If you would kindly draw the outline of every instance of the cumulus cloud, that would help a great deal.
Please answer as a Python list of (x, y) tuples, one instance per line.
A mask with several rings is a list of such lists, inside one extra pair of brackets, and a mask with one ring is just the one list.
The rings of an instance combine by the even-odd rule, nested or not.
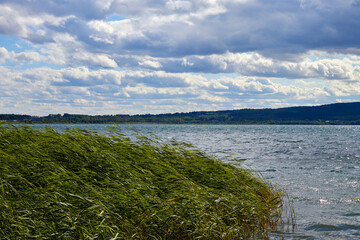
[(22, 62), (26, 62), (30, 63), (42, 61), (40, 60), (45, 58), (37, 52), (19, 52), (21, 53), (13, 54), (12, 53), (14, 61)]
[(9, 53), (6, 48), (0, 47), (0, 63), (4, 63), (9, 57)]
[(139, 65), (141, 66), (157, 69), (162, 67), (162, 66), (158, 61), (148, 60), (144, 59), (146, 60), (141, 60), (139, 61)]
[[(215, 73), (236, 73), (247, 76), (272, 77), (296, 79), (311, 78), (347, 80), (356, 81), (360, 80), (360, 63), (359, 58), (352, 58), (349, 56), (340, 58), (335, 56), (325, 58), (321, 52), (305, 54), (297, 61), (287, 61), (265, 57), (256, 52), (242, 53), (228, 53), (205, 56), (192, 56), (181, 58), (155, 58), (145, 57), (141, 60), (137, 57), (133, 57), (132, 61), (128, 55), (126, 62), (128, 67), (135, 67), (140, 66), (147, 69), (160, 70), (177, 73), (184, 72)], [(120, 57), (118, 62), (122, 61)]]
[(209, 80), (203, 76), (186, 73), (168, 73), (161, 71), (119, 71), (108, 69), (91, 70), (85, 67), (67, 68), (57, 70), (49, 68), (28, 69), (20, 72), (1, 67), (0, 78), (5, 80), (1, 82), (0, 94), (2, 98), (2, 112), (31, 113), (35, 108), (38, 114), (48, 114), (60, 111), (65, 112), (108, 114), (133, 113), (148, 113), (150, 108), (144, 108), (144, 106), (151, 106), (151, 112), (163, 112), (165, 107), (179, 111), (230, 109), (237, 108), (241, 103), (248, 107), (264, 107), (285, 106), (292, 103), (297, 105), (311, 101), (324, 101), (353, 98), (360, 95), (359, 81), (347, 85), (337, 80), (328, 83), (327, 87), (308, 86), (292, 84), (283, 84), (274, 82), (271, 78), (255, 77), (220, 77)]
[(36, 62), (45, 61), (43, 62), (48, 61), (48, 57), (39, 53), (40, 52), (32, 51), (25, 51), (16, 53), (13, 51), (9, 52), (6, 48), (0, 47), (0, 63), (5, 63), (5, 61), (15, 62), (20, 63), (29, 63), (31, 64)]

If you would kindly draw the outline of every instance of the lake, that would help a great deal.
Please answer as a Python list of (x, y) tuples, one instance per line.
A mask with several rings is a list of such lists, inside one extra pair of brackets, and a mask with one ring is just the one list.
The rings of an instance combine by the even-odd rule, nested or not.
[[(192, 144), (197, 148), (216, 156), (223, 161), (233, 163), (232, 159), (246, 159), (240, 165), (246, 168), (256, 170), (262, 174), (263, 178), (286, 190), (293, 202), (296, 213), (297, 228), (294, 233), (280, 233), (274, 234), (274, 238), (297, 239), (360, 239), (360, 126), (333, 126), (251, 125), (135, 125), (137, 130), (146, 135), (154, 134), (164, 140), (174, 139)], [(49, 125), (59, 130), (76, 127), (90, 129), (103, 132), (113, 125), (66, 125)], [(119, 125), (123, 132), (130, 136), (134, 135), (130, 125)], [(34, 125), (40, 127), (44, 125)]]

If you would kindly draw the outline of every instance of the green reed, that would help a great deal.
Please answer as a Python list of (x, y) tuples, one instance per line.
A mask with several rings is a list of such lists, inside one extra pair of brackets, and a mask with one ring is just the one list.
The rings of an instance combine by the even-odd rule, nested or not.
[(0, 125), (0, 239), (246, 239), (250, 238), (265, 239), (269, 237), (269, 233), (281, 222), (282, 193), (277, 191), (268, 183), (255, 176), (249, 171), (224, 163), (193, 148), (187, 144), (174, 141), (162, 142), (158, 139), (141, 136), (135, 141), (126, 137), (116, 128), (103, 135), (87, 130), (74, 129), (58, 132), (51, 128), (35, 130), (27, 126)]

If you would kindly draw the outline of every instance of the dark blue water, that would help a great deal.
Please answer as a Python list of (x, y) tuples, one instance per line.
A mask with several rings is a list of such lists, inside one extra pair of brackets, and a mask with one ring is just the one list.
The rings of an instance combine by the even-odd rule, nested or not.
[[(242, 166), (259, 171), (265, 179), (285, 189), (293, 201), (296, 214), (297, 228), (294, 233), (280, 233), (273, 238), (298, 239), (360, 239), (360, 126), (274, 126), (268, 125), (260, 126), (206, 125), (136, 125), (136, 128), (145, 134), (153, 133), (165, 140), (174, 139), (191, 143), (196, 147), (225, 161), (233, 162), (230, 159), (247, 159), (241, 162)], [(110, 125), (55, 125), (56, 128), (79, 127), (94, 129), (98, 131), (105, 131)], [(131, 135), (131, 125), (120, 125), (125, 133)]]

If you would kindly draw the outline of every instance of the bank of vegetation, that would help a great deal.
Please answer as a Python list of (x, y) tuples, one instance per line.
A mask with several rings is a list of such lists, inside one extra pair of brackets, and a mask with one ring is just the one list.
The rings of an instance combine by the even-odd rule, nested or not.
[(266, 239), (271, 231), (281, 224), (282, 194), (270, 185), (246, 170), (223, 163), (212, 157), (185, 144), (172, 141), (166, 142), (141, 136), (136, 140), (132, 140), (122, 135), (117, 128), (105, 135), (78, 129), (58, 132), (51, 128), (36, 130), (26, 126), (0, 125), (0, 239), (246, 239), (251, 238)]

